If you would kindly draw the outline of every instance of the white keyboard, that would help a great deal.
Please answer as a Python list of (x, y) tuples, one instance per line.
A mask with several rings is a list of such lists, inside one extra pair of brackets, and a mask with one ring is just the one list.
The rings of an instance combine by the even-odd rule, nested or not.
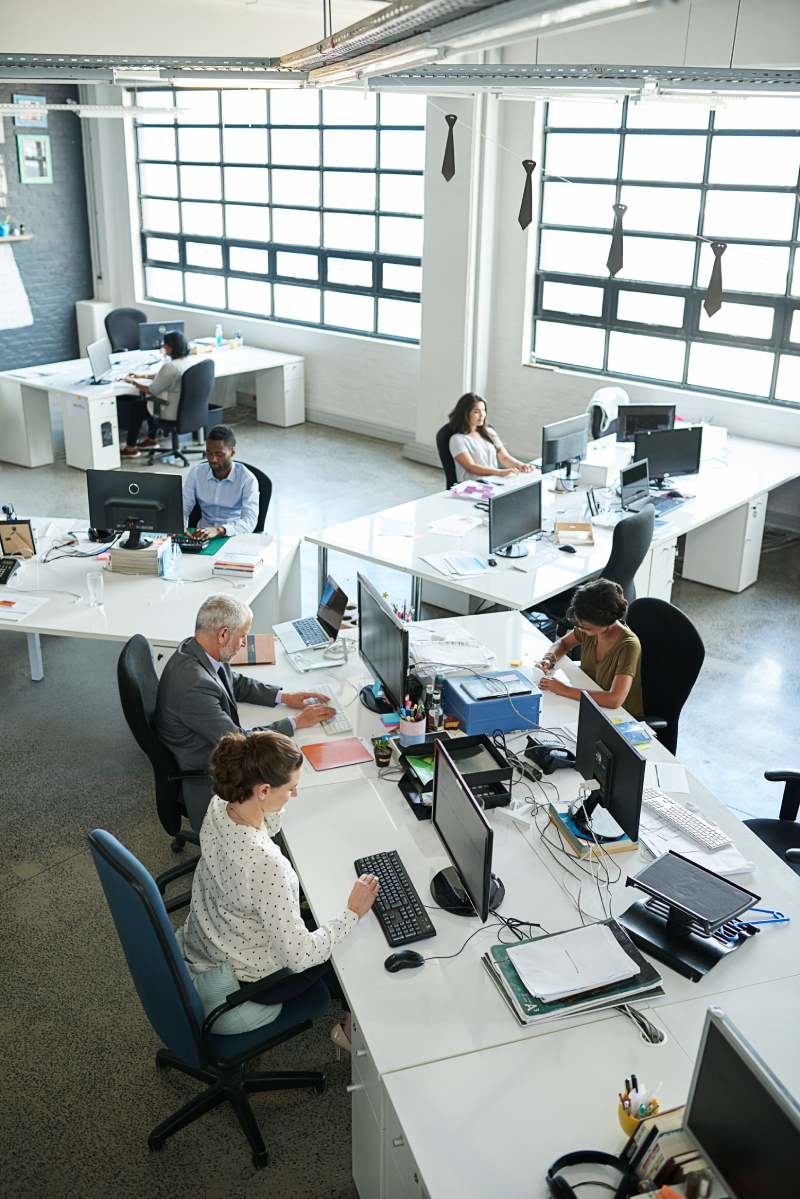
[(676, 801), (655, 789), (645, 787), (642, 798), (643, 806), (679, 832), (694, 840), (704, 848), (712, 852), (723, 848), (731, 844), (731, 838), (721, 829)]
[(352, 732), (353, 728), (351, 721), (344, 711), (338, 707), (335, 698), (323, 689), (319, 689), (318, 694), (324, 695), (331, 705), (337, 708), (336, 714), (327, 721), (322, 722), (321, 727), (327, 735), (331, 735)]

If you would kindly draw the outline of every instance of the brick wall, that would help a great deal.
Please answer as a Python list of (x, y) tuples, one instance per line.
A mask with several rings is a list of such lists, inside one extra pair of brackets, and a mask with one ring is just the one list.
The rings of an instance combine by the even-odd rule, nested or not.
[[(21, 185), (17, 160), (16, 131), (12, 117), (2, 117), (6, 140), (0, 144), (8, 182), (7, 210), (15, 222), (22, 222), (34, 236), (33, 241), (13, 243), (13, 250), (30, 302), (35, 323), (20, 329), (0, 330), (0, 370), (68, 359), (79, 356), (74, 305), (78, 299), (93, 298), (93, 284), (83, 167), (83, 151), (80, 119), (67, 112), (50, 112), (46, 131), (50, 135), (54, 184)], [(0, 102), (11, 102), (13, 93), (42, 95), (55, 104), (78, 99), (77, 88), (64, 86), (0, 85)]]

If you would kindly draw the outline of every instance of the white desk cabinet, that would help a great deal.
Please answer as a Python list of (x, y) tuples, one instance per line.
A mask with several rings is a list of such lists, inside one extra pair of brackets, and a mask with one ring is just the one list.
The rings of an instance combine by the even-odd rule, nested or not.
[(739, 593), (757, 580), (768, 497), (767, 493), (762, 493), (727, 514), (687, 535), (682, 577), (711, 586)]
[(670, 603), (674, 572), (674, 566), (677, 547), (677, 538), (669, 541), (654, 544), (646, 556), (634, 579), (637, 598), (646, 597), (657, 598)]

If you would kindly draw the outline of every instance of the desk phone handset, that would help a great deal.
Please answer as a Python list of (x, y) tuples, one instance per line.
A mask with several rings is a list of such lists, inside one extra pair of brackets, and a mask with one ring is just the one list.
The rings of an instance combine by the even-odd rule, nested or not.
[(15, 572), (20, 567), (20, 563), (17, 559), (10, 557), (2, 557), (0, 560), (0, 584), (7, 584)]

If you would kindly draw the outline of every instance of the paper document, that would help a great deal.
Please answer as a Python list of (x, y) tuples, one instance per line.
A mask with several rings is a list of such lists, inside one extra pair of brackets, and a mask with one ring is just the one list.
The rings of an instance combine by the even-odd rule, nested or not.
[(462, 536), (479, 526), (482, 522), (482, 518), (478, 515), (464, 514), (457, 514), (438, 519), (430, 523), (428, 527), (431, 532), (442, 535), (453, 536)]
[(0, 621), (18, 623), (30, 616), (47, 603), (47, 597), (33, 595), (25, 593), (19, 593), (3, 588), (3, 593), (0, 597)]
[(463, 578), (475, 576), (488, 572), (489, 568), (486, 560), (471, 554), (447, 553), (437, 553), (421, 557), (426, 562), (445, 576), (451, 578)]
[(524, 945), (509, 948), (508, 956), (523, 983), (531, 994), (545, 1001), (553, 1001), (631, 978), (639, 973), (639, 967), (624, 951), (608, 927), (602, 924), (592, 924)]
[(659, 790), (668, 795), (679, 793), (689, 794), (688, 778), (684, 767), (679, 762), (648, 762), (645, 771), (645, 785)]
[(12, 329), (33, 325), (33, 317), (28, 296), (17, 265), (12, 246), (0, 246), (0, 329)]
[(696, 864), (724, 876), (753, 872), (753, 864), (745, 858), (733, 844), (716, 851), (707, 851), (691, 838), (680, 833), (673, 827), (661, 822), (655, 814), (644, 807), (641, 814), (638, 841), (655, 859), (672, 850), (688, 858)]
[(536, 666), (527, 667), (527, 672), (534, 683), (538, 685), (539, 681), (545, 677), (557, 680), (567, 685), (570, 685), (570, 680), (563, 670), (559, 668), (546, 673)]

